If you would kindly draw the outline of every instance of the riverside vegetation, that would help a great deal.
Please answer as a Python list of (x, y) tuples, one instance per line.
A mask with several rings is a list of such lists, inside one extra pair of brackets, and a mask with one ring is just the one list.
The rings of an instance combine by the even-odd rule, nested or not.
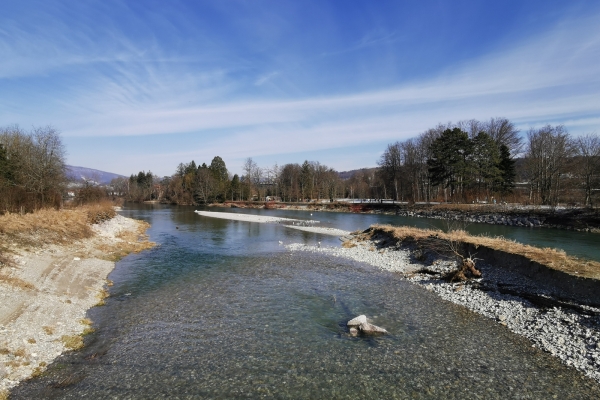
[(193, 205), (229, 201), (260, 201), (307, 202), (340, 199), (388, 199), (411, 204), (422, 202), (481, 203), (489, 204), (507, 202), (518, 204), (552, 206), (565, 205), (595, 207), (600, 185), (600, 137), (595, 133), (573, 138), (562, 125), (529, 129), (523, 136), (507, 118), (492, 118), (488, 121), (471, 120), (439, 125), (414, 138), (389, 144), (377, 162), (378, 167), (345, 173), (340, 173), (316, 160), (260, 168), (252, 158), (245, 159), (242, 175), (230, 175), (221, 156), (214, 157), (210, 164), (181, 163), (173, 175), (160, 178), (147, 171), (112, 181), (115, 191), (134, 201), (154, 200), (168, 203)]

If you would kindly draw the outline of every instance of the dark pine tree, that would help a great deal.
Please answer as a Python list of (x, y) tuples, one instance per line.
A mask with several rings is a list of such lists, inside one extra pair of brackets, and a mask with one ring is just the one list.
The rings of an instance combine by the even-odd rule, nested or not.
[(503, 194), (507, 194), (511, 192), (515, 186), (515, 179), (516, 175), (515, 166), (515, 161), (511, 158), (510, 149), (504, 144), (500, 144), (500, 158), (498, 168), (501, 174), (501, 178), (499, 186), (499, 191)]

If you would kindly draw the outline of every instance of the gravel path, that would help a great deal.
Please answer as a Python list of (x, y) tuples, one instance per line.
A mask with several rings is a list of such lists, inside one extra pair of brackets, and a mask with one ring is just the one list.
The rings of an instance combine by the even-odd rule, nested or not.
[(481, 263), (477, 265), (484, 277), (467, 283), (449, 283), (440, 279), (442, 274), (452, 270), (455, 265), (453, 261), (439, 260), (426, 260), (425, 263), (414, 262), (410, 250), (393, 248), (378, 248), (379, 243), (371, 241), (355, 242), (353, 247), (319, 247), (300, 244), (292, 244), (285, 246), (292, 251), (308, 251), (342, 257), (366, 263), (383, 270), (403, 273), (407, 280), (437, 294), (444, 299), (463, 306), (482, 315), (495, 320), (517, 334), (527, 337), (533, 346), (544, 350), (559, 358), (565, 364), (575, 368), (600, 383), (600, 309), (584, 306), (576, 306), (577, 310), (560, 307), (539, 307), (523, 297), (507, 294), (503, 288), (519, 288), (534, 291), (534, 282), (523, 282), (523, 278), (518, 278), (501, 269)]

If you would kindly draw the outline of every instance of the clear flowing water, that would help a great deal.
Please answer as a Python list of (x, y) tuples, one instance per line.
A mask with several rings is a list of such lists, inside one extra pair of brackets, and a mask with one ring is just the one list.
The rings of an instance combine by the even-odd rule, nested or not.
[[(141, 206), (124, 214), (151, 222), (150, 237), (160, 245), (151, 250), (124, 258), (109, 277), (115, 282), (106, 306), (90, 310), (97, 332), (87, 337), (84, 350), (60, 357), (44, 376), (22, 384), (13, 391), (13, 398), (262, 398), (477, 398), (600, 398), (600, 387), (497, 324), (394, 276), (355, 262), (308, 253), (287, 251), (278, 241), (337, 244), (338, 239), (284, 228), (280, 226), (203, 218), (188, 207)], [(354, 338), (347, 335), (346, 320), (363, 313), (390, 332), (390, 336)]]
[[(475, 223), (466, 224), (464, 229), (474, 235), (484, 235), (494, 237), (499, 236), (522, 243), (545, 248), (547, 247), (561, 249), (572, 255), (586, 259), (600, 261), (600, 234), (595, 233), (534, 227), (520, 227)], [(363, 214), (328, 212), (315, 212), (311, 215), (305, 211), (285, 210), (278, 210), (211, 208), (210, 211), (259, 214), (265, 214), (290, 218), (319, 220), (318, 226), (334, 227), (345, 230), (352, 231), (368, 228), (371, 224), (388, 224), (398, 226), (404, 225), (425, 228), (447, 229), (447, 222), (439, 219), (434, 219), (377, 214)]]

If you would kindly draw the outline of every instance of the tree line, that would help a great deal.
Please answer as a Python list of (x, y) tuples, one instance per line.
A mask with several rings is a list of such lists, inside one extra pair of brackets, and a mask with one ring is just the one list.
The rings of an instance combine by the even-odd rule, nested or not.
[(65, 170), (65, 151), (60, 136), (56, 130), (51, 127), (35, 127), (28, 131), (21, 129), (17, 125), (0, 129), (0, 212), (28, 212), (45, 207), (60, 207), (66, 187), (67, 180)]
[(208, 166), (205, 162), (199, 166), (194, 161), (179, 164), (173, 175), (161, 178), (153, 176), (151, 172), (140, 171), (137, 175), (133, 174), (128, 178), (117, 178), (110, 183), (114, 191), (124, 195), (128, 200), (137, 201), (158, 200), (169, 203), (194, 205), (228, 201), (266, 201), (273, 200), (295, 202), (325, 199), (333, 200), (344, 195), (343, 182), (335, 170), (317, 162), (306, 161), (302, 164), (292, 163), (281, 166), (261, 167), (251, 158), (246, 159), (243, 167), (244, 175), (230, 174), (223, 159), (216, 155)]
[(227, 201), (269, 201), (300, 202), (339, 199), (390, 199), (406, 202), (459, 202), (464, 203), (505, 201), (532, 204), (576, 203), (592, 207), (600, 194), (600, 139), (596, 133), (573, 138), (562, 125), (531, 128), (524, 136), (507, 118), (492, 118), (486, 121), (471, 120), (438, 125), (413, 138), (388, 144), (377, 163), (379, 167), (355, 171), (351, 176), (342, 178), (337, 171), (317, 161), (260, 167), (250, 158), (245, 159), (242, 175), (231, 175), (221, 157), (215, 156), (210, 164), (197, 165), (194, 161), (180, 164), (173, 175), (160, 179), (145, 171), (112, 184), (130, 200), (159, 200), (176, 204), (202, 204)]

